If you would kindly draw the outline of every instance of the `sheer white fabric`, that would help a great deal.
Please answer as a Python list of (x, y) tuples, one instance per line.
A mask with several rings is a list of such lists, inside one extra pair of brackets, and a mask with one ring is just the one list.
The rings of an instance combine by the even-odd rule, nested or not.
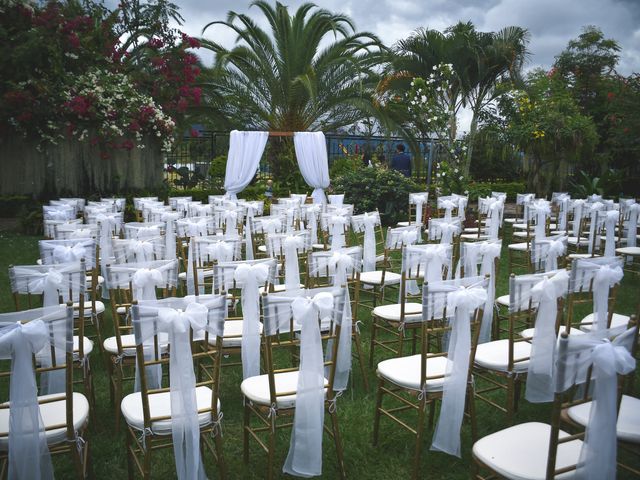
[(581, 258), (575, 259), (572, 265), (570, 289), (574, 292), (587, 292), (592, 291), (593, 295), (593, 314), (594, 322), (592, 328), (594, 330), (603, 330), (607, 328), (607, 322), (609, 314), (609, 293), (611, 288), (620, 282), (623, 276), (622, 263), (623, 261), (621, 257), (603, 257), (599, 258)]
[(314, 203), (326, 204), (326, 200), (324, 191), (330, 184), (325, 136), (322, 132), (294, 132), (294, 144), (298, 163), (302, 175), (308, 185), (314, 188), (312, 195)]
[(319, 325), (323, 319), (330, 318), (334, 303), (333, 295), (328, 292), (317, 293), (313, 298), (298, 297), (290, 304), (295, 322), (301, 325), (300, 362), (294, 419), (289, 451), (282, 471), (291, 475), (306, 477), (322, 475), (322, 443), (324, 419), (324, 366), (321, 337)]
[(429, 222), (428, 236), (430, 241), (440, 240), (440, 243), (445, 245), (452, 244), (455, 236), (459, 235), (462, 229), (460, 218), (455, 218), (450, 221), (443, 219), (439, 219), (431, 218)]
[[(42, 320), (33, 320), (23, 325), (19, 323), (4, 324), (0, 315), (0, 359), (11, 359), (9, 428), (8, 445), (8, 454), (9, 458), (8, 477), (26, 479), (53, 479), (53, 470), (37, 399), (37, 388), (33, 366), (33, 355), (43, 349), (48, 343), (49, 335), (47, 327)], [(66, 309), (62, 308), (62, 314)]]
[(409, 193), (409, 203), (415, 206), (416, 211), (415, 224), (423, 224), (424, 206), (428, 201), (428, 192), (418, 192), (416, 193)]
[(482, 277), (489, 276), (489, 280), (487, 288), (487, 301), (483, 308), (483, 315), (478, 342), (482, 343), (490, 341), (494, 314), (495, 288), (496, 281), (495, 268), (496, 259), (500, 257), (502, 242), (501, 240), (489, 240), (481, 242), (463, 242), (460, 246), (460, 259), (458, 263), (458, 269), (456, 273), (456, 278), (460, 278), (461, 274), (461, 266), (464, 266), (464, 277), (476, 276), (478, 275)]
[(212, 338), (223, 334), (223, 324), (226, 311), (226, 297), (218, 295), (206, 295), (197, 297), (185, 297), (184, 299), (152, 302), (141, 302), (139, 306), (132, 308), (132, 313), (136, 344), (147, 344), (157, 334), (167, 332), (171, 349), (169, 369), (170, 389), (171, 427), (177, 477), (182, 480), (207, 478), (200, 455), (200, 430), (195, 389), (196, 385), (190, 339), (190, 329), (195, 333), (206, 330)]
[(226, 165), (225, 181), (224, 186), (227, 196), (233, 199), (237, 199), (237, 194), (244, 189), (255, 175), (257, 171), (260, 159), (264, 151), (269, 134), (263, 131), (241, 131), (233, 130), (230, 134), (228, 157)]
[(369, 212), (359, 215), (355, 215), (351, 217), (353, 232), (364, 232), (363, 259), (363, 272), (374, 271), (376, 270), (376, 250), (375, 227), (381, 225), (379, 212), (375, 211), (373, 212)]
[(559, 363), (563, 374), (559, 374), (555, 391), (564, 392), (571, 383), (579, 383), (584, 380), (584, 373), (588, 367), (593, 366), (593, 377), (595, 381), (592, 405), (576, 472), (576, 478), (592, 480), (616, 477), (617, 438), (616, 434), (617, 398), (617, 385), (618, 375), (630, 374), (635, 368), (636, 362), (629, 352), (637, 334), (637, 327), (628, 329), (603, 330), (584, 335), (571, 335), (567, 338), (560, 338)]
[(536, 239), (541, 239), (545, 238), (546, 234), (546, 222), (551, 213), (551, 208), (549, 202), (540, 198), (539, 200), (536, 200), (529, 205), (531, 212), (535, 217), (535, 226), (534, 235)]
[(556, 339), (556, 324), (558, 313), (558, 299), (568, 294), (569, 276), (566, 270), (558, 270), (541, 276), (540, 281), (531, 287), (530, 292), (532, 300), (538, 304), (534, 332), (528, 369), (525, 398), (533, 403), (549, 402), (553, 400), (555, 386), (553, 377)]
[(640, 213), (640, 204), (633, 203), (635, 204), (630, 205), (626, 210), (628, 218), (626, 225), (626, 241), (627, 239), (626, 247), (635, 247), (637, 239), (638, 217)]
[(334, 205), (340, 206), (343, 205), (345, 195), (343, 194), (334, 194), (326, 196), (328, 197), (329, 204)]
[(611, 257), (615, 256), (615, 231), (619, 218), (619, 212), (615, 210), (611, 210), (606, 212), (604, 219), (604, 224), (606, 232), (606, 236), (604, 254), (605, 257)]
[(582, 199), (576, 199), (571, 202), (571, 207), (573, 214), (572, 235), (577, 238), (579, 238), (581, 230), (581, 224), (583, 219), (586, 206), (586, 200)]
[[(423, 278), (425, 282), (440, 282), (443, 280), (445, 268), (447, 277), (451, 279), (452, 271), (452, 249), (451, 245), (436, 244), (425, 244), (423, 245), (409, 245), (405, 246), (402, 252), (402, 272), (406, 275), (407, 279), (405, 289), (405, 294), (416, 295), (420, 293), (416, 278)], [(402, 291), (400, 288), (398, 303), (405, 301), (402, 297)]]
[[(475, 310), (486, 303), (486, 279), (476, 277), (462, 280), (454, 280), (435, 285), (427, 283), (424, 288), (424, 298), (428, 298), (430, 288), (446, 293), (446, 309), (450, 316), (453, 311), (452, 328), (447, 354), (447, 361), (440, 414), (435, 430), (431, 449), (460, 457), (460, 430), (463, 418), (469, 371), (469, 363), (471, 347), (471, 335), (470, 320)], [(423, 303), (424, 314), (426, 318), (430, 318), (429, 307), (429, 302)]]
[(84, 259), (86, 268), (91, 269), (96, 267), (96, 241), (90, 238), (79, 238), (81, 239), (58, 240), (43, 240), (39, 241), (40, 257), (44, 265), (48, 265), (77, 262)]

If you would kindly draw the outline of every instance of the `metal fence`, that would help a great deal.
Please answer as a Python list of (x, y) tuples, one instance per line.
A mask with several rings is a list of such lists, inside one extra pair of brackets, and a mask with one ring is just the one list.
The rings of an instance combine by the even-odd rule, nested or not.
[[(165, 179), (171, 182), (176, 181), (176, 170), (185, 167), (191, 172), (198, 174), (199, 183), (203, 184), (207, 179), (211, 161), (216, 157), (227, 154), (229, 145), (229, 132), (200, 130), (197, 136), (185, 135), (172, 152), (166, 155), (165, 174)], [(364, 155), (366, 151), (377, 162), (389, 163), (398, 143), (403, 143), (408, 148), (408, 142), (401, 137), (330, 134), (325, 134), (327, 145), (328, 158), (330, 167), (336, 159), (349, 155)], [(424, 139), (419, 143), (420, 152), (414, 160), (414, 166), (418, 177), (423, 178), (427, 176), (429, 165), (435, 158), (437, 149), (435, 143), (430, 139)], [(264, 178), (270, 178), (270, 171), (265, 155), (261, 160), (258, 175)]]

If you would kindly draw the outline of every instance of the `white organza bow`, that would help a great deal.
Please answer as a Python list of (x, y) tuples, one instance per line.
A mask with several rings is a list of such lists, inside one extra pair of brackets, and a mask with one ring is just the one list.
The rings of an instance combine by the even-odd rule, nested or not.
[(557, 201), (559, 202), (560, 206), (558, 218), (558, 231), (563, 232), (567, 232), (567, 215), (569, 206), (570, 196), (566, 194), (558, 196)]
[(80, 243), (76, 243), (75, 245), (56, 245), (53, 250), (52, 254), (54, 263), (66, 263), (78, 261), (86, 257), (86, 250), (84, 246)]
[(533, 302), (538, 304), (528, 370), (525, 399), (533, 403), (549, 402), (553, 400), (554, 390), (553, 374), (554, 364), (554, 355), (556, 343), (556, 323), (558, 311), (557, 303), (559, 298), (564, 296), (568, 293), (569, 276), (566, 270), (559, 270), (550, 278), (545, 276), (543, 280), (532, 287), (531, 294)]
[(165, 259), (172, 260), (176, 258), (176, 239), (175, 222), (182, 217), (180, 213), (163, 212), (161, 219), (166, 222), (165, 233)]
[(533, 202), (529, 207), (536, 215), (536, 222), (535, 229), (534, 233), (535, 239), (544, 239), (546, 234), (545, 232), (546, 226), (546, 222), (547, 218), (551, 213), (551, 209), (549, 203), (545, 200), (540, 199)]
[(300, 368), (298, 378), (294, 422), (289, 451), (283, 469), (284, 473), (297, 476), (308, 477), (320, 475), (322, 471), (322, 445), (324, 418), (324, 362), (318, 316), (322, 320), (330, 315), (334, 304), (333, 296), (326, 291), (315, 295), (312, 299), (301, 297), (296, 298), (291, 305), (294, 321), (301, 326), (300, 355)]
[(487, 293), (483, 286), (477, 285), (466, 287), (461, 286), (447, 295), (447, 312), (455, 311), (447, 358), (447, 363), (440, 414), (432, 442), (431, 449), (451, 454), (460, 457), (460, 430), (463, 418), (469, 369), (469, 361), (471, 345), (470, 317), (474, 310), (486, 303)]
[(252, 231), (252, 226), (254, 219), (255, 215), (259, 212), (260, 208), (260, 202), (247, 202), (246, 205), (247, 212), (245, 220), (245, 226), (244, 230), (245, 238), (245, 244), (246, 260), (254, 260), (253, 244)]
[(153, 260), (154, 245), (151, 241), (145, 240), (133, 240), (129, 245), (130, 252), (135, 255), (136, 261), (147, 262)]
[(339, 215), (333, 215), (329, 217), (329, 222), (331, 229), (331, 250), (339, 250), (345, 246), (345, 226), (349, 221), (348, 217), (343, 216)]
[(23, 479), (53, 479), (53, 470), (37, 399), (37, 387), (33, 367), (33, 355), (47, 346), (49, 337), (47, 327), (42, 320), (35, 320), (23, 325), (19, 323), (11, 324), (0, 329), (0, 358), (11, 358), (10, 397), (8, 451), (9, 460), (8, 478)]
[(605, 244), (604, 257), (611, 257), (615, 256), (615, 228), (619, 218), (619, 212), (615, 210), (611, 210), (606, 212), (605, 221), (606, 237)]
[(572, 228), (573, 228), (572, 232), (574, 237), (578, 238), (580, 233), (580, 228), (583, 215), (582, 211), (586, 201), (582, 199), (577, 199), (573, 201), (573, 223)]
[(132, 282), (134, 298), (138, 300), (156, 300), (156, 287), (163, 287), (165, 282), (161, 271), (153, 268), (139, 268), (132, 276)]
[(453, 222), (449, 223), (445, 222), (440, 222), (439, 227), (441, 232), (441, 236), (440, 243), (445, 245), (449, 245), (453, 242), (453, 238), (454, 234), (460, 232), (460, 228), (457, 223)]
[[(183, 312), (170, 308), (162, 308), (158, 310), (158, 331), (168, 332), (171, 349), (170, 362), (170, 388), (171, 426), (177, 476), (180, 480), (201, 479), (206, 478), (200, 455), (200, 429), (198, 419), (198, 410), (196, 396), (196, 385), (193, 367), (193, 360), (189, 335), (190, 327), (195, 332), (202, 330), (206, 326), (208, 310), (206, 306), (196, 303), (189, 303)], [(141, 337), (140, 342), (148, 339)]]
[(241, 353), (244, 379), (255, 376), (260, 375), (260, 355), (259, 304), (259, 287), (267, 281), (269, 274), (269, 269), (268, 265), (261, 263), (256, 265), (242, 264), (237, 267), (234, 273), (234, 280), (242, 283), (241, 299), (243, 318), (243, 326), (241, 348)]
[(422, 224), (423, 216), (423, 208), (424, 204), (428, 201), (428, 193), (422, 194), (411, 194), (410, 196), (412, 201), (416, 206), (416, 213), (415, 224)]
[[(589, 236), (588, 253), (591, 255), (593, 252), (594, 242), (594, 238), (596, 235), (597, 223), (598, 212), (603, 210), (605, 207), (603, 203), (599, 202), (596, 202), (591, 205), (589, 209), (590, 215), (590, 225)], [(599, 246), (599, 238), (597, 238), (595, 243)]]
[[(623, 276), (623, 272), (620, 266), (611, 267), (610, 265), (592, 265), (598, 269), (594, 276), (593, 285), (593, 297), (594, 313), (593, 320), (594, 322), (593, 329), (600, 330), (607, 328), (609, 291), (611, 287), (620, 282)], [(590, 262), (584, 262), (583, 265), (590, 266)]]
[(311, 244), (316, 243), (318, 238), (317, 232), (318, 222), (318, 216), (321, 211), (321, 204), (313, 204), (305, 207), (307, 214), (307, 221), (311, 234)]
[(633, 204), (628, 207), (629, 217), (627, 225), (627, 247), (636, 247), (637, 233), (638, 216), (640, 213), (640, 204)]
[(448, 221), (452, 220), (452, 210), (457, 207), (457, 205), (453, 200), (445, 199), (446, 200), (439, 201), (440, 208), (444, 209), (445, 211), (444, 219)]
[(567, 237), (559, 237), (561, 238), (553, 239), (549, 240), (548, 248), (545, 261), (545, 271), (547, 272), (555, 270), (558, 268), (558, 257), (564, 255), (566, 251), (566, 243)]

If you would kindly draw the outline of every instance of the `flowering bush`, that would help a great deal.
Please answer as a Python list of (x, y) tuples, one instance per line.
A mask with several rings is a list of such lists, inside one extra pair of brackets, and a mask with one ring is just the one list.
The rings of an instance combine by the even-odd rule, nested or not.
[(0, 7), (0, 104), (0, 137), (17, 134), (35, 139), (39, 144), (56, 143), (66, 135), (98, 144), (104, 157), (114, 148), (132, 149), (148, 133), (161, 141), (164, 149), (171, 148), (176, 123), (184, 123), (190, 107), (200, 104), (201, 91), (196, 82), (200, 72), (197, 58), (191, 51), (200, 47), (198, 41), (168, 26), (170, 20), (181, 21), (174, 4), (166, 2), (143, 2), (122, 0), (112, 12), (99, 3), (50, 1), (40, 4), (18, 1), (4, 1)]
[(438, 151), (438, 160), (434, 167), (436, 178), (434, 184), (443, 193), (462, 193), (467, 180), (462, 173), (463, 158), (467, 149), (464, 141), (450, 138), (451, 122), (455, 122), (455, 115), (452, 111), (452, 83), (455, 73), (451, 64), (442, 63), (434, 66), (432, 71), (427, 79), (417, 77), (412, 80), (410, 89), (407, 93), (406, 97), (412, 117), (413, 128), (422, 136), (433, 135), (440, 140)]
[[(90, 138), (91, 143), (103, 142), (114, 148), (123, 148), (131, 150), (135, 144), (141, 142), (145, 133), (157, 137), (162, 141), (163, 150), (170, 151), (173, 144), (174, 121), (159, 108), (150, 96), (140, 93), (126, 75), (102, 70), (93, 70), (77, 78), (70, 91), (65, 93), (66, 101), (63, 106), (66, 119), (67, 134), (77, 136), (79, 140), (88, 139), (92, 128), (98, 136)], [(140, 144), (141, 149), (145, 145)]]

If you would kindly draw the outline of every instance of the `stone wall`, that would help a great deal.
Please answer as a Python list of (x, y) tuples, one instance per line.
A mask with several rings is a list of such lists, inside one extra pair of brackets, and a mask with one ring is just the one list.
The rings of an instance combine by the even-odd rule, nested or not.
[(49, 145), (38, 151), (33, 143), (18, 137), (0, 139), (0, 195), (23, 194), (39, 197), (44, 196), (84, 196), (97, 193), (104, 194), (129, 190), (154, 190), (162, 184), (164, 163), (159, 143), (148, 139), (143, 149), (135, 148), (131, 150), (113, 150), (109, 152), (111, 158), (101, 159), (99, 147), (75, 140), (62, 141), (57, 145)]

